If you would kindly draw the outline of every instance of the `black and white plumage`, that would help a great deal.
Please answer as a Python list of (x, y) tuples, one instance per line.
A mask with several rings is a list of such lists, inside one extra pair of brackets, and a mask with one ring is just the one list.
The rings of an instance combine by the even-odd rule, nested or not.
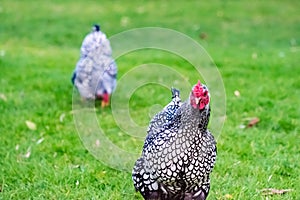
[(73, 74), (72, 81), (78, 90), (81, 96), (85, 99), (102, 99), (102, 106), (107, 106), (109, 103), (109, 98), (116, 86), (117, 66), (112, 56), (112, 50), (109, 41), (104, 33), (100, 31), (100, 26), (96, 25), (93, 28), (92, 32), (87, 35), (83, 40), (80, 53), (81, 53), (79, 61), (77, 63), (75, 70)]
[[(216, 143), (212, 134), (207, 129), (210, 113), (210, 96), (206, 86), (199, 82), (192, 89), (189, 99), (181, 104), (179, 96), (175, 96), (169, 104), (159, 113), (151, 120), (141, 156), (136, 162), (133, 171), (132, 176), (135, 188), (140, 192), (146, 200), (157, 199), (188, 200), (193, 199), (202, 200), (206, 199), (210, 188), (210, 174), (214, 166), (217, 152)], [(173, 116), (168, 114), (173, 112)]]
[(163, 124), (170, 122), (173, 118), (175, 113), (182, 103), (180, 97), (180, 91), (174, 88), (171, 89), (172, 95), (172, 99), (170, 103), (163, 108), (163, 110), (156, 114), (150, 122), (147, 133), (148, 132), (149, 133), (147, 137), (152, 137), (152, 133), (157, 133), (157, 130), (155, 129), (159, 129)]

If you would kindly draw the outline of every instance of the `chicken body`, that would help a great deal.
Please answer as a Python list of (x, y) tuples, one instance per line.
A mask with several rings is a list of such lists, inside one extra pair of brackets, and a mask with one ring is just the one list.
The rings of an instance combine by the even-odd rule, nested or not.
[(136, 162), (134, 167), (132, 176), (135, 188), (142, 194), (145, 199), (163, 199), (182, 200), (197, 199), (202, 200), (206, 199), (210, 188), (210, 180), (209, 176), (213, 168), (216, 157), (216, 143), (213, 136), (207, 129), (210, 114), (209, 95), (207, 88), (199, 82), (196, 86), (194, 86), (189, 99), (183, 103), (178, 102), (179, 96), (172, 99), (169, 105), (177, 105), (172, 111), (174, 115), (169, 115), (170, 111), (167, 106), (151, 120), (141, 156)]
[(81, 96), (85, 99), (101, 99), (103, 103), (101, 105), (105, 106), (109, 104), (109, 98), (116, 86), (117, 66), (112, 56), (112, 50), (109, 41), (104, 33), (100, 31), (100, 27), (97, 25), (95, 25), (92, 32), (87, 35), (82, 42), (80, 59), (77, 63), (75, 70), (73, 74), (72, 81), (78, 90)]

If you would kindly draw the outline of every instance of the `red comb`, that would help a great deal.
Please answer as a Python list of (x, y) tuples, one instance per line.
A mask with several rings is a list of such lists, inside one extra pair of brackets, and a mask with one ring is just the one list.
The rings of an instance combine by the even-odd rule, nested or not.
[(194, 87), (193, 92), (196, 97), (199, 97), (203, 95), (203, 90), (200, 80), (198, 80), (198, 82)]

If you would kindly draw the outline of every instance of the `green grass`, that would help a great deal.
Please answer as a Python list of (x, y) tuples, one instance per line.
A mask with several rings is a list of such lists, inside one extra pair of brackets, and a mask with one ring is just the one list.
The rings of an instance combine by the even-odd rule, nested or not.
[[(300, 151), (299, 144), (300, 108), (299, 104), (300, 90), (299, 68), (300, 54), (300, 34), (299, 2), (291, 0), (287, 1), (219, 1), (215, 0), (206, 2), (196, 1), (133, 1), (129, 4), (118, 1), (56, 1), (17, 1), (3, 0), (0, 4), (0, 80), (1, 86), (0, 113), (0, 199), (141, 199), (140, 195), (135, 193), (132, 183), (130, 173), (108, 167), (91, 155), (84, 146), (76, 130), (72, 109), (72, 88), (70, 77), (79, 56), (79, 49), (83, 38), (94, 22), (100, 23), (104, 31), (109, 37), (126, 30), (139, 27), (162, 27), (177, 30), (197, 41), (206, 49), (218, 67), (223, 79), (226, 92), (226, 103), (227, 117), (221, 134), (218, 138), (218, 155), (216, 165), (211, 177), (211, 191), (208, 199), (296, 199), (300, 197)], [(192, 84), (199, 78), (191, 65), (184, 60), (167, 52), (152, 50), (141, 50), (121, 57), (117, 60), (120, 80), (131, 69), (144, 63), (160, 63), (173, 68)], [(148, 125), (149, 113), (155, 104), (165, 105), (169, 100), (169, 90), (158, 85), (149, 85), (138, 89), (130, 97), (129, 105), (131, 117), (141, 126)], [(97, 118), (110, 139), (121, 148), (130, 152), (139, 153), (143, 144), (141, 140), (126, 135), (115, 121), (110, 108), (102, 110), (98, 107), (96, 111)], [(283, 195), (263, 196), (260, 191), (265, 188), (292, 189), (292, 191)], [(239, 126), (252, 117), (260, 117), (260, 122), (252, 128), (243, 129)], [(32, 121), (37, 125), (37, 130), (29, 130), (25, 123), (26, 119)], [(235, 89), (241, 93), (240, 98), (234, 95)], [(204, 32), (207, 36), (204, 40), (198, 36)], [(135, 77), (138, 81), (144, 77)], [(25, 156), (27, 152), (31, 153), (29, 157)], [(189, 91), (182, 91), (186, 96)], [(59, 119), (64, 114), (64, 120)]]

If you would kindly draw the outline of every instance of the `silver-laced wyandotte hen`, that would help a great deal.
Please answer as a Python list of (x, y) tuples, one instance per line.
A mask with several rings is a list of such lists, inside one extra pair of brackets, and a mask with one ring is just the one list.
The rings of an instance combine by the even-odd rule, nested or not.
[(80, 59), (77, 63), (76, 68), (73, 74), (72, 82), (78, 90), (80, 94), (83, 99), (100, 99), (102, 107), (109, 105), (110, 96), (114, 90), (116, 86), (117, 66), (112, 56), (112, 50), (109, 41), (104, 33), (100, 31), (100, 25), (94, 25), (92, 32), (87, 35), (82, 42)]
[(159, 113), (154, 116), (150, 123), (144, 145), (141, 157), (136, 162), (132, 173), (132, 177), (136, 190), (139, 191), (146, 200), (154, 199), (187, 200), (193, 199), (198, 200), (203, 200), (207, 198), (210, 188), (210, 174), (215, 164), (217, 148), (215, 140), (213, 136), (207, 128), (210, 115), (210, 95), (207, 87), (199, 82), (192, 88), (188, 101), (181, 103), (178, 90), (172, 88), (172, 101)]

